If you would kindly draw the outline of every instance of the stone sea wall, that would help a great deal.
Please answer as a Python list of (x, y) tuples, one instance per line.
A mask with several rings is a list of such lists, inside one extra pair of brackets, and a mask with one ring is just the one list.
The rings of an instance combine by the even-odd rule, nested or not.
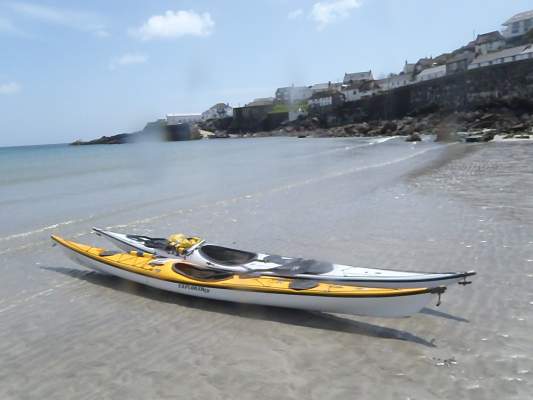
[(509, 105), (516, 107), (523, 107), (525, 111), (530, 111), (533, 107), (533, 60), (525, 60), (515, 62), (490, 66), (462, 72), (436, 79), (400, 88), (352, 103), (346, 103), (336, 112), (340, 118), (359, 120), (399, 119), (406, 116), (438, 111), (450, 112), (472, 110), (494, 104)]

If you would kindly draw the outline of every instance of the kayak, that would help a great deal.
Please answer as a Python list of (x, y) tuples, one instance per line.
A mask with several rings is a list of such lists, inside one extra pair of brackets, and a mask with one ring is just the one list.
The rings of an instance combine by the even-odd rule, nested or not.
[(183, 249), (176, 247), (176, 243), (164, 238), (153, 238), (146, 236), (117, 233), (96, 228), (92, 228), (97, 234), (109, 240), (119, 248), (126, 251), (140, 251), (164, 257), (188, 261), (202, 268), (232, 272), (238, 274), (284, 277), (333, 282), (341, 284), (381, 288), (411, 288), (448, 286), (455, 283), (466, 284), (472, 283), (466, 279), (476, 274), (474, 271), (458, 272), (432, 273), (356, 267), (307, 259), (286, 257), (265, 254), (239, 250), (208, 243), (197, 238), (188, 238), (193, 240), (188, 240), (190, 247)]
[(273, 277), (244, 277), (228, 272), (202, 269), (187, 261), (159, 257), (149, 253), (137, 251), (125, 252), (112, 251), (78, 243), (53, 235), (51, 240), (60, 245), (70, 259), (89, 268), (149, 286), (181, 294), (210, 299), (252, 304), (366, 316), (381, 317), (405, 317), (416, 313), (438, 297), (445, 291), (446, 287), (399, 289), (366, 288), (305, 280)]

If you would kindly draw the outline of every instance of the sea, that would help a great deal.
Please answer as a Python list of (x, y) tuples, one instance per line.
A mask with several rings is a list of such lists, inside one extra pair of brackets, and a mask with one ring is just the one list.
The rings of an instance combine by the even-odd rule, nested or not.
[[(436, 143), (431, 135), (419, 143), (406, 143), (403, 138), (262, 138), (207, 140), (186, 142), (89, 146), (56, 145), (0, 148), (0, 399), (96, 399), (113, 398), (144, 399), (302, 399), (374, 398), (391, 399), (531, 399), (533, 381), (533, 143)], [(165, 292), (85, 269), (66, 258), (49, 238), (51, 234), (109, 249), (111, 244), (90, 232), (92, 227), (163, 237), (179, 232), (240, 249), (361, 266), (426, 271), (477, 271), (470, 285), (449, 287), (442, 297), (442, 305), (432, 304), (411, 318), (385, 319), (320, 313), (207, 300)]]
[(86, 146), (50, 145), (0, 148), (0, 207), (1, 211), (0, 244), (67, 226), (111, 225), (131, 222), (138, 219), (148, 219), (170, 211), (202, 205), (268, 190), (349, 171), (374, 169), (415, 161), (429, 152), (437, 153), (441, 147), (430, 141), (408, 146), (400, 140), (387, 138), (367, 139), (321, 139), (261, 138), (242, 140), (213, 140), (160, 143)]

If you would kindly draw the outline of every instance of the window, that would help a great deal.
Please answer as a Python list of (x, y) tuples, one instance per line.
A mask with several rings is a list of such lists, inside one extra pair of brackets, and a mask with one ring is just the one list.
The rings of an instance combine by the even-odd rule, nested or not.
[(514, 22), (512, 25), (512, 33), (514, 34), (518, 33), (519, 29), (519, 22)]
[(524, 21), (524, 30), (525, 32), (529, 31), (530, 27), (531, 28), (533, 24), (533, 19), (528, 19)]

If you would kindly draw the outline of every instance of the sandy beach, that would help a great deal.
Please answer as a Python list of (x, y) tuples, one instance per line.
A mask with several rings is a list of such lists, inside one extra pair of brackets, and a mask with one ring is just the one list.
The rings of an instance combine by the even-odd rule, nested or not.
[[(266, 139), (242, 141), (241, 161), (224, 160), (227, 175), (217, 177), (214, 166), (197, 184), (186, 200), (178, 196), (186, 178), (177, 181), (172, 194), (161, 193), (157, 213), (148, 199), (131, 213), (88, 213), (83, 207), (63, 210), (71, 214), (65, 221), (56, 218), (4, 232), (0, 241), (0, 268), (4, 277), (0, 282), (0, 399), (176, 399), (336, 399), (340, 398), (421, 399), (530, 399), (533, 392), (533, 220), (533, 144), (500, 143), (437, 145), (433, 143), (408, 144), (398, 139), (374, 145), (327, 139)], [(52, 232), (83, 242), (108, 245), (89, 231), (94, 224), (120, 231), (167, 235), (176, 231), (205, 236), (211, 241), (246, 249), (374, 267), (430, 271), (477, 270), (473, 285), (450, 287), (440, 307), (433, 305), (409, 319), (383, 319), (336, 315), (210, 301), (163, 292), (97, 273), (71, 263), (47, 239)], [(267, 142), (278, 158), (255, 175), (244, 167), (252, 162), (245, 157)], [(211, 174), (224, 193), (207, 195), (201, 185)], [(53, 227), (53, 220), (74, 222)], [(276, 177), (264, 182), (257, 178), (266, 175)], [(254, 163), (264, 161), (257, 152)], [(53, 198), (62, 191), (45, 193)], [(304, 152), (299, 146), (314, 146)]]

